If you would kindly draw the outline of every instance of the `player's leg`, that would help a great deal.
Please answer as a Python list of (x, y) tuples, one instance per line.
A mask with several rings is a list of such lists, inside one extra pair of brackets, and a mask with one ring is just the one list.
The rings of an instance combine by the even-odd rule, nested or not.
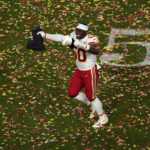
[[(95, 68), (94, 66), (91, 70), (84, 72), (83, 71), (84, 76), (83, 74), (84, 80), (84, 86), (86, 91), (86, 95), (89, 100), (90, 101), (94, 100), (96, 97), (96, 90), (98, 75), (98, 70), (96, 73)], [(91, 107), (92, 109), (92, 111), (89, 117), (89, 118), (93, 118), (94, 117), (96, 113), (95, 109)], [(89, 104), (92, 106), (92, 103)]]
[(90, 100), (94, 100), (96, 97), (96, 93), (97, 83), (98, 75), (95, 69), (95, 67), (93, 67), (93, 68), (87, 71), (84, 71), (83, 70), (82, 75), (84, 79), (84, 85), (86, 93), (87, 98)]
[(98, 114), (99, 118), (98, 122), (92, 126), (95, 127), (99, 127), (101, 126), (100, 123), (102, 124), (106, 124), (108, 122), (108, 118), (107, 117), (105, 113), (104, 115), (104, 111), (102, 107), (102, 103), (100, 101), (96, 96), (97, 81), (98, 79), (98, 71), (96, 67), (97, 66), (93, 67), (88, 73), (87, 71), (88, 75), (88, 79), (85, 79), (84, 81), (84, 85), (86, 90), (86, 94), (87, 98), (91, 101), (91, 104), (90, 104), (92, 107), (92, 112), (90, 116), (91, 119), (94, 115), (95, 110), (97, 114)]
[(93, 125), (94, 128), (98, 128), (101, 127), (108, 122), (108, 118), (106, 114), (104, 112), (104, 110), (103, 110), (101, 101), (97, 98), (91, 102), (92, 104), (92, 109), (94, 109), (98, 115), (99, 117), (98, 121)]
[(75, 98), (75, 99), (87, 104), (90, 104), (89, 100), (87, 99), (85, 94), (82, 92), (80, 92), (83, 87), (83, 81), (80, 76), (79, 70), (77, 70), (74, 74), (71, 80), (69, 88), (69, 95), (71, 98)]
[[(92, 102), (92, 100), (96, 98), (96, 92), (98, 80), (99, 76), (97, 66), (96, 64), (92, 69), (91, 71), (92, 81), (91, 82), (93, 86), (92, 85), (92, 89), (96, 89), (94, 90), (92, 95), (94, 95), (94, 98), (90, 101)], [(92, 111), (89, 117), (90, 119), (94, 118), (96, 114), (96, 111), (93, 106), (92, 108), (91, 106), (92, 110)], [(92, 103), (91, 104), (92, 107)]]
[(81, 92), (80, 91), (76, 97), (74, 97), (75, 99), (80, 101), (88, 105), (90, 105), (90, 102), (87, 98), (85, 94), (86, 93)]

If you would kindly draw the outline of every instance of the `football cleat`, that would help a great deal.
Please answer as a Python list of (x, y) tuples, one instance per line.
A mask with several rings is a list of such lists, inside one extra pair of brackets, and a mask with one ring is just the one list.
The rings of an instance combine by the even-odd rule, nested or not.
[(89, 117), (91, 119), (95, 117), (96, 115), (96, 111), (94, 110), (93, 109)]
[(93, 126), (93, 128), (98, 128), (102, 127), (108, 122), (108, 118), (106, 114), (104, 114), (102, 119), (101, 117)]

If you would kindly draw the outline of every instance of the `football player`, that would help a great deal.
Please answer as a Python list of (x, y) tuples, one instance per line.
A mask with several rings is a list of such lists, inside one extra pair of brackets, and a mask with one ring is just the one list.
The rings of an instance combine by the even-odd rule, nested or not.
[[(99, 41), (97, 37), (98, 36), (93, 36), (88, 34), (88, 28), (87, 24), (79, 23), (76, 28), (77, 29), (70, 34), (71, 35), (53, 34), (45, 33), (41, 31), (36, 34), (41, 34), (42, 37), (51, 40), (58, 42), (62, 42), (62, 45), (66, 46), (70, 46), (74, 51), (76, 55), (76, 61), (77, 69), (73, 76), (72, 77), (69, 88), (69, 96), (85, 103), (89, 105), (91, 105), (92, 111), (90, 118), (93, 118), (96, 112), (99, 117), (98, 121), (93, 125), (94, 128), (98, 128), (102, 126), (108, 122), (108, 118), (106, 114), (104, 112), (101, 101), (96, 96), (96, 92), (98, 76), (98, 69), (101, 67), (96, 63), (97, 56), (99, 53), (99, 47), (98, 49)], [(81, 92), (81, 88), (85, 88), (85, 93)]]

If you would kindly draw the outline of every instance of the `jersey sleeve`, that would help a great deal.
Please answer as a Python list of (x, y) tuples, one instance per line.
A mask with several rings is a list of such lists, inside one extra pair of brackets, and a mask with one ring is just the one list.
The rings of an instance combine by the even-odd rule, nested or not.
[(98, 37), (94, 36), (89, 36), (88, 39), (88, 44), (91, 46), (99, 46), (99, 42)]

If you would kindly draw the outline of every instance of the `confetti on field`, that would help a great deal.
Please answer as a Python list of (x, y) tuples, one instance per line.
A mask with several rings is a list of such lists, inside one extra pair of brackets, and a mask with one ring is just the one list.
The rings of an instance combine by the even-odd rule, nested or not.
[(0, 20), (1, 24), (0, 33), (0, 43), (1, 47), (0, 52), (0, 116), (0, 149), (81, 149), (87, 150), (98, 149), (149, 149), (150, 145), (149, 138), (150, 110), (149, 106), (150, 102), (150, 66), (124, 67), (114, 67), (104, 64), (99, 71), (99, 82), (97, 91), (97, 95), (100, 99), (109, 117), (109, 123), (101, 129), (93, 129), (92, 126), (98, 118), (91, 120), (88, 118), (90, 114), (90, 107), (80, 103), (68, 97), (68, 89), (71, 77), (76, 68), (74, 54), (72, 50), (64, 47), (59, 43), (55, 43), (51, 41), (45, 41), (47, 51), (39, 52), (26, 49), (27, 40), (31, 39), (30, 31), (39, 25), (45, 32), (52, 33), (68, 34), (74, 30), (79, 21), (87, 23), (90, 27), (90, 33), (95, 34), (99, 37), (101, 49), (101, 54), (109, 54), (113, 51), (124, 59), (116, 60), (113, 56), (112, 61), (115, 60), (122, 64), (133, 64), (143, 60), (147, 54), (144, 46), (134, 45), (136, 40), (145, 43), (150, 43), (150, 35), (148, 34), (133, 37), (128, 35), (124, 36), (121, 35), (116, 38), (116, 42), (128, 41), (132, 43), (131, 45), (122, 45), (116, 44), (114, 49), (106, 50), (104, 48), (108, 43), (110, 33), (112, 28), (139, 29), (144, 30), (149, 28), (150, 17), (149, 14), (149, 7), (150, 1), (145, 0), (139, 1), (118, 0), (112, 1), (98, 1), (100, 0), (78, 2), (78, 0), (59, 0), (61, 1), (28, 0), (4, 1), (0, 0), (1, 8), (1, 13)]

